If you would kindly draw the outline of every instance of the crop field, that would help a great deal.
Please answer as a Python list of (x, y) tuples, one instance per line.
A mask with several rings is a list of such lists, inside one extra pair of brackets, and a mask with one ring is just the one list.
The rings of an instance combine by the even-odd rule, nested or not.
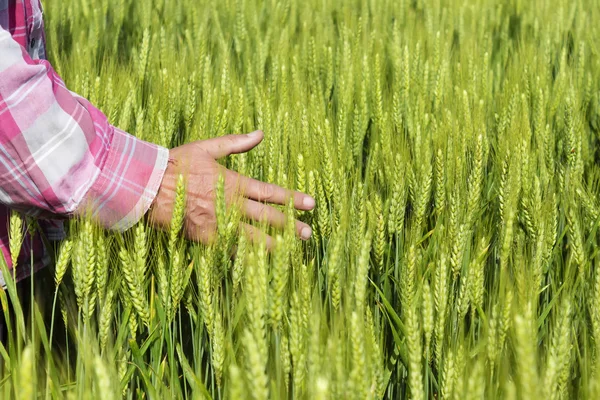
[[(182, 233), (185, 179), (179, 181), (177, 202), (170, 230), (154, 230), (145, 219), (123, 234), (102, 230), (88, 220), (71, 220), (60, 248), (52, 285), (43, 288), (39, 302), (21, 308), (11, 279), (0, 295), (4, 310), (13, 298), (8, 342), (0, 348), (0, 398), (137, 399), (539, 399), (600, 399), (600, 23), (600, 3), (596, 0), (265, 0), (45, 0), (44, 5), (49, 59), (69, 88), (99, 106), (113, 124), (145, 140), (168, 147), (228, 134), (263, 130), (266, 138), (255, 150), (220, 160), (223, 165), (251, 177), (308, 193), (316, 199), (316, 209), (307, 213), (280, 206), (291, 222), (295, 217), (312, 225), (313, 237), (307, 242), (296, 239), (292, 223), (281, 229), (261, 227), (275, 239), (272, 252), (238, 232), (241, 212), (224, 201), (222, 179), (216, 186), (217, 239), (208, 245), (186, 241)], [(10, 247), (19, 248), (19, 230), (12, 230)], [(44, 323), (43, 308), (57, 317), (53, 323)]]

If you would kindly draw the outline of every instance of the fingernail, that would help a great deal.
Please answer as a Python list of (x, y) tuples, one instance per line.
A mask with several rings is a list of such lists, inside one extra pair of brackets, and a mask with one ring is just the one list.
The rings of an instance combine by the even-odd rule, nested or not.
[(303, 206), (307, 208), (311, 209), (315, 207), (315, 201), (312, 197), (306, 196), (303, 200)]
[(251, 138), (254, 138), (260, 135), (261, 131), (260, 130), (256, 130), (256, 131), (249, 133), (247, 136)]
[(305, 240), (306, 240), (310, 239), (312, 232), (311, 228), (307, 227), (303, 227), (301, 231), (301, 238)]

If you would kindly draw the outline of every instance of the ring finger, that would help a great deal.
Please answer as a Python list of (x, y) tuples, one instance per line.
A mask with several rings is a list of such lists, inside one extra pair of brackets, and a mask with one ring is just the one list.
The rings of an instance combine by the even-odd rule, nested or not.
[[(253, 220), (260, 222), (264, 221), (273, 226), (278, 228), (282, 228), (285, 226), (287, 219), (286, 215), (282, 212), (268, 205), (252, 200), (246, 200), (244, 210), (247, 217)], [(297, 235), (304, 240), (307, 240), (311, 237), (312, 231), (309, 225), (299, 221), (295, 221)]]

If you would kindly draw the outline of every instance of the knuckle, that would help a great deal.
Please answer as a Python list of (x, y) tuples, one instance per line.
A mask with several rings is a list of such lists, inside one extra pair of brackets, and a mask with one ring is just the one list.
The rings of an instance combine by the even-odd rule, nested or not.
[(244, 225), (244, 229), (250, 240), (255, 240), (256, 238), (256, 231), (249, 225)]
[(267, 206), (262, 204), (259, 204), (257, 210), (259, 219), (262, 220), (267, 218), (269, 213), (269, 210)]
[(237, 141), (235, 136), (233, 135), (227, 135), (225, 138), (227, 144), (229, 148), (233, 147), (236, 145)]
[(274, 190), (272, 186), (268, 184), (262, 184), (260, 188), (260, 195), (261, 199), (268, 200), (272, 199), (274, 194)]

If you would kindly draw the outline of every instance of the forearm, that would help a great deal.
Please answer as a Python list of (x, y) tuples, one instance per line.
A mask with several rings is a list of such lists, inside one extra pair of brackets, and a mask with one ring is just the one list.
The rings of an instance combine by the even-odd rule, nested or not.
[(86, 100), (69, 92), (48, 61), (32, 60), (20, 45), (13, 40), (8, 32), (0, 29), (0, 137), (0, 202), (33, 215), (45, 213), (62, 216), (90, 214), (108, 228), (125, 229), (137, 221), (147, 210), (155, 195), (166, 166), (168, 154), (166, 149), (140, 140), (112, 126), (104, 114)]

